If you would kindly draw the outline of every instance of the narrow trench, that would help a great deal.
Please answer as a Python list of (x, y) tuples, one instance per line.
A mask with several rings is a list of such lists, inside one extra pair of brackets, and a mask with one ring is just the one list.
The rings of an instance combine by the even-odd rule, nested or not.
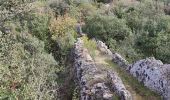
[(58, 89), (59, 93), (58, 91), (59, 95), (58, 93), (59, 98), (56, 99), (59, 100), (76, 100), (73, 98), (76, 91), (75, 92), (76, 87), (74, 79), (74, 73), (73, 58), (73, 52), (72, 54), (73, 49), (71, 49), (71, 50), (67, 58), (68, 58), (65, 63), (65, 67), (64, 72), (63, 71), (59, 77), (61, 81), (62, 80), (61, 84), (59, 86), (59, 91)]

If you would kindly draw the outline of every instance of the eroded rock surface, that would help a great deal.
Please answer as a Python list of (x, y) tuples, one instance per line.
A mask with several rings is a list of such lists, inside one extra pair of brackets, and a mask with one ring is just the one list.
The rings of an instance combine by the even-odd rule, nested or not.
[(170, 100), (170, 64), (163, 64), (160, 60), (156, 60), (156, 59), (152, 57), (153, 58), (149, 58), (141, 60), (140, 60), (136, 62), (130, 66), (129, 65), (129, 69), (128, 69), (130, 73), (146, 86), (152, 90), (153, 90), (163, 95), (166, 100)]
[[(95, 63), (90, 55), (89, 56), (88, 50), (83, 47), (83, 41), (80, 39), (79, 38), (76, 44), (75, 42), (74, 59), (75, 74), (76, 82), (78, 85), (80, 89), (80, 100), (113, 100), (113, 92), (116, 92), (121, 98), (121, 100), (131, 100), (131, 98), (129, 98), (130, 95), (125, 88), (121, 80), (117, 75), (118, 74), (113, 74), (114, 72), (113, 73), (106, 71), (101, 70)], [(107, 84), (111, 83), (111, 87)]]

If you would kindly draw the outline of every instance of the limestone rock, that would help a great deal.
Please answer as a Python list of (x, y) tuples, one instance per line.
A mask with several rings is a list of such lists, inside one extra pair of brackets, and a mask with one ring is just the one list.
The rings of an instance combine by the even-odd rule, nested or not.
[[(166, 100), (170, 100), (170, 64), (164, 64), (159, 60), (157, 60), (154, 58), (153, 57), (141, 60), (138, 61), (133, 64), (129, 65), (128, 61), (126, 61), (126, 59), (119, 54), (117, 53), (109, 53), (111, 52), (107, 47), (102, 41), (97, 41), (97, 45), (100, 51), (104, 53), (105, 54), (110, 54), (112, 57), (113, 62), (114, 62), (126, 70), (127, 70), (135, 77), (147, 87), (154, 91), (155, 91), (161, 94), (165, 99)], [(118, 76), (114, 73), (110, 73), (112, 74), (108, 74), (109, 81), (110, 79), (112, 84), (113, 89), (117, 91), (118, 94), (123, 96), (124, 98), (125, 96), (125, 100), (131, 99), (129, 94), (127, 91), (119, 92), (125, 88), (119, 78), (115, 77)]]
[(163, 64), (160, 60), (156, 60), (156, 59), (152, 57), (153, 58), (149, 58), (141, 60), (140, 60), (136, 62), (130, 66), (129, 65), (129, 69), (128, 69), (130, 73), (146, 86), (152, 90), (157, 92), (163, 95), (166, 100), (170, 100), (170, 64)]

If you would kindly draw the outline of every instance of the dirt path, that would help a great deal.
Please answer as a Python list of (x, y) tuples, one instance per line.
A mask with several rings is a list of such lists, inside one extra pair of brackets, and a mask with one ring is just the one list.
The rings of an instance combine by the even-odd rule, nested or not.
[(111, 69), (118, 73), (119, 76), (122, 80), (126, 88), (132, 95), (133, 100), (161, 100), (160, 96), (159, 96), (148, 89), (141, 84), (136, 80), (128, 73), (116, 65), (112, 62), (112, 58), (106, 55), (102, 54), (99, 50), (95, 50), (95, 53), (93, 58), (95, 62), (98, 67), (101, 67), (101, 69), (106, 70)]

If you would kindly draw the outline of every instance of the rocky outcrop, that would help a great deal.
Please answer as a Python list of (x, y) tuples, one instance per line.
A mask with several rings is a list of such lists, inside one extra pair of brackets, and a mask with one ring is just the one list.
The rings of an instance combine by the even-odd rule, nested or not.
[[(79, 38), (76, 44), (75, 42), (74, 53), (74, 60), (75, 74), (76, 84), (79, 86), (80, 90), (80, 100), (112, 100), (113, 98), (113, 92), (116, 92), (121, 98), (121, 100), (131, 100), (130, 96), (131, 96), (130, 94), (125, 88), (120, 78), (116, 74), (109, 72), (101, 70), (99, 67), (97, 67), (91, 56), (89, 54), (87, 50), (83, 46), (83, 41), (80, 39)], [(111, 83), (111, 87), (107, 84)]]
[(128, 69), (130, 73), (146, 86), (152, 90), (157, 92), (163, 95), (166, 100), (170, 100), (170, 63), (169, 65), (163, 64), (160, 60), (156, 60), (156, 59), (152, 57), (153, 58), (149, 58), (141, 60), (140, 60), (136, 62), (130, 66), (129, 65), (129, 69)]

